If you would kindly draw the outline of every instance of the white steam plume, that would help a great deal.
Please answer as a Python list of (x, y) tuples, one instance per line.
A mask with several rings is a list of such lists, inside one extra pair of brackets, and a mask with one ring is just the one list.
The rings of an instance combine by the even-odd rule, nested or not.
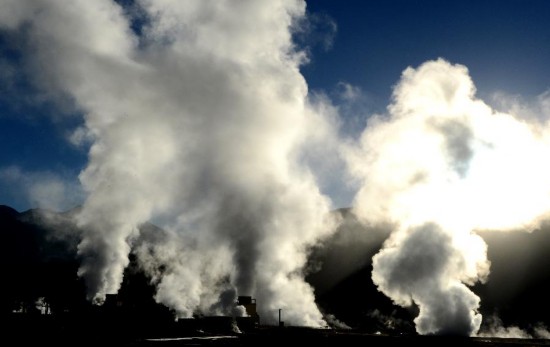
[(138, 236), (138, 226), (152, 218), (172, 233), (171, 241), (157, 244), (141, 244), (137, 253), (144, 268), (149, 269), (158, 285), (157, 300), (175, 309), (180, 316), (189, 316), (196, 310), (218, 310), (222, 301), (232, 295), (253, 295), (257, 297), (261, 315), (268, 320), (275, 317), (280, 307), (285, 311), (285, 320), (292, 324), (319, 326), (325, 324), (314, 300), (313, 290), (302, 278), (308, 248), (334, 229), (328, 217), (330, 202), (320, 193), (315, 178), (304, 163), (310, 149), (332, 136), (332, 124), (307, 101), (307, 86), (298, 69), (305, 57), (292, 44), (292, 24), (305, 15), (305, 2), (300, 0), (189, 1), (143, 0), (135, 2), (141, 17), (132, 23), (142, 27), (132, 32), (130, 14), (112, 0), (41, 0), (3, 0), (0, 27), (21, 33), (34, 55), (28, 59), (37, 84), (55, 95), (69, 96), (84, 114), (88, 138), (94, 138), (89, 154), (89, 164), (79, 177), (89, 195), (77, 220), (86, 231), (78, 249), (83, 262), (79, 272), (87, 281), (90, 298), (101, 302), (106, 294), (118, 292), (133, 240)]
[(360, 146), (349, 151), (348, 160), (352, 173), (363, 182), (355, 200), (355, 213), (368, 222), (388, 221), (397, 225), (384, 247), (374, 258), (372, 278), (378, 288), (401, 306), (418, 305), (420, 312), (415, 321), (419, 334), (452, 334), (475, 335), (480, 327), (479, 299), (467, 286), (486, 279), (489, 271), (485, 242), (474, 232), (478, 230), (508, 230), (521, 228), (532, 230), (550, 212), (550, 164), (543, 159), (550, 151), (550, 126), (539, 118), (522, 119), (520, 114), (499, 113), (475, 97), (475, 88), (466, 68), (440, 59), (424, 63), (416, 69), (407, 67), (394, 91), (393, 102), (388, 109), (388, 116), (378, 116), (371, 119), (361, 138)]
[(502, 320), (497, 315), (493, 315), (486, 318), (478, 334), (481, 337), (491, 337), (525, 339), (550, 339), (550, 333), (547, 328), (543, 323), (537, 323), (533, 326), (531, 326), (527, 329), (522, 329), (519, 327), (514, 325), (510, 326), (504, 326)]
[(79, 184), (76, 178), (70, 179), (61, 174), (45, 171), (27, 171), (18, 166), (10, 166), (6, 167), (0, 167), (0, 182), (4, 182), (9, 194), (23, 199), (35, 206), (41, 207), (53, 210), (65, 210), (74, 207), (83, 197), (83, 193)]

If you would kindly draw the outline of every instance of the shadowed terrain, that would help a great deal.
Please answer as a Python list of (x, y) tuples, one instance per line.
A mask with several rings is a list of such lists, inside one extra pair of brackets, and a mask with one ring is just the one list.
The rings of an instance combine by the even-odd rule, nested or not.
[[(183, 323), (175, 326), (173, 313), (164, 306), (154, 302), (155, 286), (139, 267), (132, 255), (130, 265), (125, 271), (123, 284), (116, 300), (99, 307), (91, 305), (85, 298), (84, 282), (76, 275), (79, 263), (77, 248), (80, 232), (70, 219), (75, 210), (62, 213), (40, 210), (32, 210), (20, 213), (6, 206), (0, 206), (0, 257), (6, 284), (1, 287), (1, 313), (12, 326), (11, 333), (24, 335), (27, 328), (34, 325), (40, 336), (56, 335), (59, 329), (71, 331), (71, 336), (86, 335), (90, 327), (124, 337), (137, 336), (141, 337), (194, 335), (200, 328), (185, 329)], [(374, 334), (410, 337), (394, 338), (392, 343), (408, 342), (416, 336), (413, 320), (418, 312), (415, 306), (406, 309), (393, 305), (392, 301), (377, 290), (371, 280), (372, 256), (377, 253), (388, 234), (391, 226), (364, 227), (348, 210), (339, 210), (345, 219), (335, 234), (322, 245), (312, 250), (308, 268), (310, 273), (307, 279), (315, 288), (318, 303), (331, 326), (338, 328), (349, 326), (352, 330), (313, 330), (263, 328), (231, 342), (246, 345), (256, 343), (255, 339), (292, 339), (304, 336), (331, 344), (343, 340), (350, 344), (380, 341)], [(550, 287), (550, 277), (547, 270), (550, 265), (548, 224), (530, 233), (520, 232), (498, 233), (484, 232), (480, 233), (488, 245), (488, 256), (491, 263), (491, 274), (487, 283), (474, 286), (473, 291), (481, 297), (481, 312), (485, 318), (481, 330), (488, 329), (496, 321), (491, 317), (498, 317), (502, 327), (516, 326), (531, 333), (538, 326), (548, 326), (550, 321), (544, 298)], [(164, 231), (149, 223), (141, 227), (143, 238), (162, 237)], [(484, 338), (472, 339), (460, 339), (462, 345), (496, 344)], [(527, 340), (503, 340), (498, 343), (517, 344)], [(422, 338), (422, 344), (441, 340)], [(532, 344), (544, 344), (537, 340), (528, 340)], [(190, 340), (181, 340), (177, 344), (188, 344)], [(143, 344), (155, 344), (144, 340)], [(26, 327), (21, 332), (18, 327)]]

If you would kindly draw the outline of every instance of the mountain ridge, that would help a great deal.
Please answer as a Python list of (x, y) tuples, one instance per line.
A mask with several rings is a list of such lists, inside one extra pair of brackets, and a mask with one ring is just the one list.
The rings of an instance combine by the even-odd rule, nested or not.
[[(79, 264), (77, 250), (80, 234), (71, 218), (77, 209), (61, 212), (39, 209), (33, 209), (21, 212), (5, 205), (0, 205), (0, 259), (6, 266), (6, 285), (0, 289), (0, 311), (7, 313), (26, 305), (31, 307), (38, 297), (50, 296), (53, 310), (63, 311), (69, 305), (85, 307), (85, 290), (83, 281), (76, 275)], [(417, 313), (417, 307), (403, 308), (396, 306), (375, 287), (370, 276), (372, 269), (372, 256), (378, 252), (391, 231), (391, 226), (385, 225), (367, 227), (356, 218), (351, 209), (335, 210), (344, 218), (336, 233), (323, 244), (312, 249), (309, 257), (306, 280), (315, 288), (316, 299), (322, 311), (332, 314), (348, 325), (373, 332), (380, 331), (392, 333), (398, 331), (414, 333), (413, 320)], [(478, 232), (488, 244), (488, 257), (492, 264), (488, 283), (476, 283), (471, 289), (482, 298), (480, 311), (486, 317), (498, 316), (505, 325), (515, 325), (526, 328), (539, 324), (550, 325), (550, 316), (542, 304), (550, 290), (550, 253), (550, 223), (543, 223), (540, 228), (530, 233), (522, 232)], [(132, 258), (130, 265), (126, 272), (121, 293), (152, 305), (155, 287), (141, 271)], [(141, 227), (143, 235), (151, 240), (162, 238), (163, 229), (150, 223), (146, 223)], [(134, 284), (141, 288), (132, 294)]]

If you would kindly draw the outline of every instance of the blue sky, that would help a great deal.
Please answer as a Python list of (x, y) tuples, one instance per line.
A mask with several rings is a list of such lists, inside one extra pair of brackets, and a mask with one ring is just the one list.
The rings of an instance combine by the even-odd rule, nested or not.
[(308, 1), (310, 12), (328, 14), (337, 24), (338, 28), (331, 50), (325, 52), (315, 51), (310, 65), (304, 68), (304, 72), (312, 88), (325, 88), (342, 80), (359, 86), (379, 99), (386, 99), (391, 91), (390, 87), (397, 81), (402, 70), (407, 66), (416, 66), (427, 60), (442, 57), (454, 63), (460, 63), (468, 67), (480, 93), (490, 93), (495, 90), (532, 95), (544, 92), (548, 87), (548, 78), (545, 72), (550, 54), (550, 26), (547, 17), (550, 12), (550, 4), (546, 1), (496, 1), (492, 0), (470, 1), (401, 1), (397, 0), (381, 1), (369, 1), (353, 0), (342, 2), (326, 0)]
[[(360, 132), (365, 120), (374, 112), (383, 112), (389, 101), (393, 86), (406, 66), (417, 66), (425, 61), (442, 57), (451, 62), (466, 65), (478, 90), (478, 96), (488, 102), (495, 92), (517, 95), (529, 100), (549, 89), (550, 33), (550, 2), (541, 0), (537, 1), (484, 0), (480, 1), (427, 1), (399, 0), (379, 1), (353, 0), (311, 0), (307, 2), (311, 17), (311, 32), (298, 42), (309, 45), (311, 62), (301, 68), (311, 92), (324, 92), (337, 104), (343, 101), (338, 98), (338, 88), (344, 83), (354, 86), (362, 93), (361, 103), (343, 115), (361, 120), (350, 124), (346, 130)], [(80, 116), (62, 104), (50, 102), (49, 96), (33, 87), (22, 67), (26, 57), (21, 55), (23, 44), (3, 30), (0, 34), (0, 179), (0, 203), (22, 210), (34, 207), (48, 199), (38, 201), (28, 193), (35, 180), (45, 179), (61, 180), (75, 186), (78, 181), (78, 173), (85, 167), (87, 160), (87, 148), (70, 144), (68, 136), (82, 121)], [(57, 197), (58, 203), (54, 208), (67, 208), (78, 203), (83, 196), (71, 193), (72, 197)], [(51, 194), (68, 195), (68, 191), (56, 191)]]

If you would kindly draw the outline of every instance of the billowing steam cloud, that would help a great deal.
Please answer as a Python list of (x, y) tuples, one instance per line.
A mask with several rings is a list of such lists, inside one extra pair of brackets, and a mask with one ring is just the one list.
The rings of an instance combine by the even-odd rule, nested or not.
[[(237, 294), (257, 297), (261, 316), (269, 322), (282, 309), (287, 323), (320, 327), (325, 323), (303, 274), (309, 248), (330, 234), (336, 222), (329, 216), (330, 202), (320, 191), (312, 167), (322, 166), (318, 153), (329, 151), (321, 145), (336, 144), (335, 126), (329, 118), (336, 108), (308, 99), (307, 86), (298, 69), (306, 57), (292, 43), (293, 28), (306, 16), (304, 0), (190, 0), (178, 2), (167, 0), (116, 1), (112, 0), (1, 0), (0, 29), (17, 38), (26, 54), (23, 62), (37, 87), (53, 99), (73, 103), (77, 113), (84, 115), (84, 126), (76, 130), (70, 140), (91, 142), (88, 164), (79, 179), (88, 196), (76, 219), (84, 232), (77, 251), (83, 262), (78, 273), (86, 279), (90, 299), (101, 303), (107, 294), (118, 292), (131, 250), (157, 286), (156, 299), (186, 318), (196, 313), (237, 314), (234, 305)], [(438, 60), (405, 70), (386, 116), (372, 116), (359, 142), (346, 152), (350, 171), (361, 183), (354, 205), (355, 214), (369, 223), (396, 226), (383, 248), (374, 258), (372, 278), (380, 290), (401, 306), (418, 305), (417, 331), (422, 334), (476, 334), (480, 328), (479, 299), (467, 286), (487, 279), (490, 267), (484, 241), (474, 232), (481, 230), (533, 229), (550, 212), (550, 165), (543, 159), (550, 151), (550, 126), (538, 117), (521, 118), (517, 113), (499, 113), (475, 97), (475, 88), (465, 67)], [(160, 224), (168, 233), (139, 232), (148, 219)]]
[(379, 116), (371, 119), (361, 138), (360, 148), (350, 151), (349, 161), (352, 172), (363, 182), (355, 201), (355, 212), (368, 222), (390, 221), (397, 226), (381, 251), (374, 257), (372, 278), (379, 289), (401, 306), (418, 305), (420, 313), (415, 320), (417, 331), (422, 334), (452, 334), (475, 335), (480, 327), (481, 317), (478, 313), (479, 299), (467, 286), (487, 278), (489, 270), (485, 243), (474, 231), (489, 230), (533, 229), (550, 212), (550, 165), (543, 159), (550, 151), (550, 127), (539, 119), (528, 121), (515, 114), (498, 113), (475, 96), (475, 88), (466, 68), (440, 60), (425, 63), (416, 69), (407, 68), (394, 91), (393, 102), (388, 109), (388, 117)]
[(300, 0), (190, 1), (138, 0), (124, 7), (111, 0), (40, 0), (2, 0), (0, 27), (19, 35), (33, 53), (28, 63), (37, 85), (54, 96), (71, 99), (85, 117), (85, 129), (79, 129), (73, 138), (93, 139), (89, 154), (89, 163), (79, 178), (89, 195), (78, 218), (78, 223), (86, 231), (78, 249), (83, 262), (79, 272), (86, 279), (90, 298), (99, 302), (119, 289), (131, 246), (138, 236), (138, 226), (152, 218), (172, 233), (170, 240), (139, 244), (136, 251), (144, 268), (150, 271), (158, 285), (157, 300), (175, 309), (180, 316), (190, 316), (194, 311), (228, 312), (223, 303), (234, 302), (236, 294), (257, 296), (263, 318), (275, 317), (280, 307), (284, 310), (285, 320), (293, 324), (318, 326), (325, 323), (315, 303), (312, 289), (302, 278), (308, 248), (334, 229), (329, 218), (330, 201), (320, 193), (314, 176), (305, 164), (309, 149), (332, 135), (332, 125), (307, 101), (307, 86), (298, 68), (305, 56), (293, 46), (291, 38), (294, 23), (305, 15), (305, 2)]

